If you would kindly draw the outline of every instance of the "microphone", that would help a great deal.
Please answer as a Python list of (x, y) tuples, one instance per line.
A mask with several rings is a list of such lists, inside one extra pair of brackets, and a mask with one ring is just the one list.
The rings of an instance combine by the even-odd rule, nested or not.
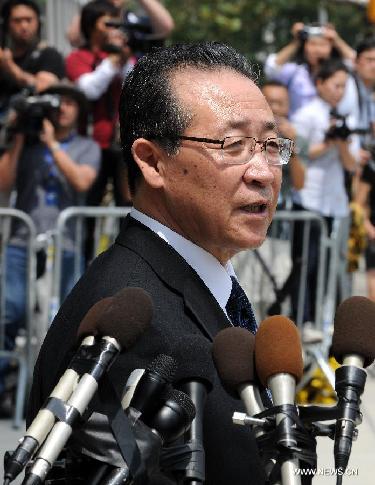
[(163, 397), (170, 387), (176, 371), (177, 365), (175, 359), (168, 355), (159, 354), (148, 366), (135, 387), (134, 392), (129, 404), (129, 407), (136, 409), (141, 420), (145, 422), (154, 415), (159, 408)]
[[(178, 341), (171, 351), (172, 354), (180, 364), (177, 370), (175, 378), (176, 387), (187, 394), (191, 399), (195, 407), (195, 416), (188, 431), (185, 434), (185, 444), (188, 444), (192, 449), (190, 460), (183, 473), (182, 483), (188, 483), (191, 485), (197, 485), (205, 482), (205, 459), (203, 443), (203, 429), (204, 409), (207, 395), (212, 389), (215, 376), (215, 370), (212, 359), (211, 350), (211, 344), (205, 339), (200, 336), (190, 335)], [(187, 354), (190, 359), (185, 359)]]
[(68, 400), (78, 382), (80, 375), (74, 368), (74, 364), (77, 358), (85, 348), (94, 344), (94, 338), (92, 334), (99, 317), (113, 301), (113, 297), (107, 297), (97, 302), (90, 308), (81, 322), (78, 333), (82, 340), (80, 347), (70, 363), (68, 368), (64, 373), (51, 393), (45, 405), (38, 413), (27, 430), (19, 445), (5, 464), (4, 477), (5, 483), (9, 483), (15, 479), (24, 468), (36, 451), (44, 441), (54, 424), (56, 419), (54, 414), (48, 406), (52, 401), (57, 400), (65, 402)]
[(121, 350), (127, 350), (132, 347), (150, 325), (153, 309), (151, 297), (143, 289), (129, 287), (121, 290), (114, 296), (112, 301), (99, 317), (95, 327), (98, 337), (96, 343), (92, 347), (93, 352), (88, 358), (91, 366), (80, 379), (66, 405), (66, 419), (55, 424), (43, 445), (29, 473), (23, 481), (23, 485), (40, 485), (44, 480), (48, 472), (72, 433), (72, 428), (80, 418), (97, 390), (99, 381), (118, 355)]
[[(255, 360), (257, 373), (262, 384), (270, 388), (275, 406), (294, 405), (295, 388), (303, 373), (302, 349), (298, 329), (292, 321), (282, 316), (271, 316), (261, 323), (255, 337)], [(293, 458), (285, 461), (281, 465), (281, 476), (283, 485), (297, 485), (301, 483), (300, 476), (296, 475), (295, 471), (298, 467), (298, 460)], [(285, 437), (277, 443), (287, 448), (298, 445), (296, 441), (291, 434), (293, 423), (289, 417), (282, 413), (276, 413), (276, 426), (282, 424)]]
[[(335, 371), (335, 388), (338, 398), (338, 405), (340, 416), (336, 422), (334, 452), (336, 470), (345, 471), (349, 460), (353, 440), (357, 435), (356, 425), (361, 423), (360, 398), (364, 390), (367, 374), (364, 368), (370, 365), (375, 360), (375, 303), (367, 298), (359, 296), (353, 296), (342, 302), (337, 309), (334, 322), (334, 331), (332, 339), (332, 352), (335, 358), (342, 366)], [(338, 484), (342, 479), (342, 475), (338, 475)]]
[[(156, 436), (161, 445), (175, 440), (182, 436), (188, 429), (195, 415), (195, 408), (190, 398), (184, 393), (175, 389), (171, 389), (167, 395), (164, 403), (154, 415), (146, 420), (138, 419), (134, 414), (134, 408), (129, 408), (127, 412), (132, 420), (136, 420), (133, 425), (134, 436), (144, 456), (146, 468), (156, 465), (156, 449), (157, 445), (151, 436)], [(128, 466), (120, 468), (116, 468), (110, 471), (101, 485), (119, 485), (133, 482)]]
[[(240, 398), (244, 405), (247, 413), (250, 417), (261, 412), (265, 409), (264, 408), (259, 391), (258, 387), (255, 383), (256, 379), (254, 365), (254, 356), (255, 336), (247, 330), (239, 327), (229, 327), (219, 332), (214, 339), (212, 348), (213, 358), (219, 376), (224, 388), (230, 395), (236, 399)], [(262, 428), (258, 426), (254, 428), (254, 433), (256, 437), (263, 433)]]

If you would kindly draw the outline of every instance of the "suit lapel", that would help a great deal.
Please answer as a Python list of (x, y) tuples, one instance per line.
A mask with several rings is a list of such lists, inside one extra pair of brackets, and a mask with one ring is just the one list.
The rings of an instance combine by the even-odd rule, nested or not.
[(175, 250), (165, 241), (145, 226), (132, 218), (128, 215), (124, 221), (116, 243), (126, 247), (135, 252), (151, 266), (160, 279), (171, 289), (181, 294), (187, 309), (203, 333), (211, 340), (220, 330), (229, 326), (229, 321), (211, 293), (197, 274)]

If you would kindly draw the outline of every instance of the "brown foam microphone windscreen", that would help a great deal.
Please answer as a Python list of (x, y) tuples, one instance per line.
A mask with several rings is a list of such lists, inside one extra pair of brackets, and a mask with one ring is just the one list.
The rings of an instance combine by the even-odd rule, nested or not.
[(97, 335), (98, 332), (96, 327), (99, 319), (104, 312), (109, 306), (113, 301), (113, 297), (106, 297), (96, 302), (88, 311), (82, 320), (80, 324), (77, 333), (78, 340), (90, 335)]
[(360, 296), (353, 296), (343, 301), (338, 307), (335, 316), (334, 327), (334, 331), (332, 339), (332, 352), (337, 361), (341, 363), (344, 357), (351, 354), (358, 355), (365, 359), (364, 366), (365, 368), (375, 360), (375, 303), (367, 298)]
[(283, 316), (272, 316), (262, 321), (255, 337), (255, 360), (257, 373), (263, 385), (267, 386), (268, 379), (275, 374), (286, 373), (293, 375), (298, 383), (303, 373), (303, 368), (302, 349), (299, 332), (295, 324), (290, 320)]
[(254, 382), (254, 342), (255, 338), (253, 334), (244, 328), (234, 327), (229, 327), (219, 332), (214, 339), (212, 349), (213, 359), (218, 373), (224, 387), (230, 394), (238, 398), (238, 388), (242, 385)]
[(97, 323), (98, 334), (102, 336), (110, 336), (116, 339), (119, 343), (122, 349), (130, 349), (150, 326), (153, 314), (153, 304), (150, 294), (143, 289), (136, 287), (125, 287), (117, 292), (112, 298), (112, 301), (100, 316)]

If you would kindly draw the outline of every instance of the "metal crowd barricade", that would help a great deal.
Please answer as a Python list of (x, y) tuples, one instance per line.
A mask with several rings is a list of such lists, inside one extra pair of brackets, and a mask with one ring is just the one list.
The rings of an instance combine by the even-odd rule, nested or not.
[[(0, 356), (17, 360), (18, 364), (18, 377), (16, 395), (16, 403), (13, 424), (14, 428), (18, 428), (22, 425), (23, 415), (28, 385), (31, 381), (31, 373), (33, 365), (32, 337), (34, 333), (33, 323), (35, 302), (36, 262), (36, 251), (35, 247), (36, 231), (35, 226), (31, 218), (25, 212), (10, 208), (0, 208), (0, 236), (1, 240), (0, 251)], [(25, 345), (23, 349), (10, 351), (4, 349), (5, 337), (5, 311), (6, 283), (6, 251), (9, 240), (11, 221), (17, 221), (26, 226), (28, 234), (26, 242), (27, 256), (26, 287), (25, 318)]]
[[(276, 290), (282, 286), (289, 274), (291, 267), (291, 246), (294, 223), (298, 221), (303, 221), (303, 240), (299, 279), (299, 288), (296, 321), (297, 326), (302, 330), (306, 295), (306, 288), (310, 243), (310, 233), (312, 224), (319, 225), (320, 235), (318, 246), (317, 284), (315, 306), (315, 321), (311, 322), (314, 330), (321, 334), (321, 340), (311, 344), (304, 345), (307, 361), (312, 361), (321, 368), (330, 383), (334, 388), (334, 373), (327, 361), (328, 351), (331, 341), (331, 331), (336, 307), (337, 287), (345, 276), (346, 252), (344, 258), (342, 253), (346, 248), (348, 219), (334, 220), (332, 232), (328, 234), (327, 224), (323, 217), (310, 211), (276, 211), (269, 235), (265, 242), (258, 250), (241, 253), (234, 258), (233, 262), (238, 277), (254, 306), (260, 321), (267, 316), (267, 310), (271, 303), (277, 298)], [(288, 314), (289, 309), (287, 301), (282, 304), (281, 313)], [(349, 294), (342, 291), (341, 298), (346, 298)], [(348, 288), (348, 285), (341, 284), (341, 289)], [(303, 386), (305, 379), (299, 386)]]
[[(85, 227), (84, 224), (88, 218), (95, 218), (94, 245), (95, 255), (100, 252), (112, 243), (118, 232), (118, 223), (120, 219), (125, 217), (130, 211), (130, 207), (70, 207), (61, 212), (57, 220), (54, 236), (53, 260), (54, 260), (52, 276), (52, 293), (50, 298), (49, 323), (51, 323), (61, 304), (60, 297), (62, 269), (62, 261), (64, 249), (64, 240), (66, 236), (68, 223), (74, 222), (74, 280), (76, 283), (82, 274), (83, 264), (83, 248)], [(100, 227), (103, 223), (106, 227)]]

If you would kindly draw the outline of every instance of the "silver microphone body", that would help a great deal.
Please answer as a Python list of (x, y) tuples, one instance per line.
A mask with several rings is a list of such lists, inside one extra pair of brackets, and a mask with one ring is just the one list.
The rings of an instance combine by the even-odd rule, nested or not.
[[(268, 386), (270, 389), (272, 394), (274, 405), (277, 406), (288, 404), (295, 405), (295, 397), (296, 383), (295, 379), (291, 374), (285, 373), (281, 373), (271, 376), (268, 380)], [(282, 485), (301, 485), (301, 481), (300, 476), (296, 474), (296, 471), (299, 467), (299, 459), (291, 459), (284, 462), (281, 466), (281, 477)], [(278, 425), (285, 417), (285, 415), (279, 412), (276, 416), (276, 425)]]

